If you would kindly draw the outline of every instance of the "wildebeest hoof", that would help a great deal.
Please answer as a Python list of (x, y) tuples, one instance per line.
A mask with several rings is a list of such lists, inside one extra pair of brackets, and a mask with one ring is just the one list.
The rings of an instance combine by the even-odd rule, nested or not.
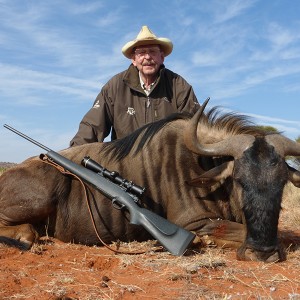
[(31, 224), (23, 224), (18, 226), (18, 230), (17, 233), (16, 238), (19, 242), (23, 244), (26, 249), (30, 249), (34, 242), (35, 242), (38, 240), (39, 236), (35, 229), (34, 228)]
[(31, 224), (21, 224), (19, 225), (3, 227), (2, 230), (4, 235), (0, 237), (0, 243), (3, 243), (12, 246), (16, 247), (22, 250), (29, 250), (35, 241), (36, 242), (38, 239), (38, 234), (34, 228)]

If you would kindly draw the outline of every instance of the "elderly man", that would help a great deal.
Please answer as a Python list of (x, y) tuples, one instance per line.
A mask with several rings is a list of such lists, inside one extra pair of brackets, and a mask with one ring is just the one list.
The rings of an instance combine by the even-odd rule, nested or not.
[(86, 114), (80, 123), (78, 131), (69, 144), (72, 146), (99, 141), (100, 142), (111, 133), (112, 140), (126, 136), (142, 126), (148, 123), (161, 119), (174, 112), (188, 112), (193, 113), (199, 108), (199, 104), (191, 86), (179, 75), (164, 67), (164, 58), (172, 52), (173, 44), (169, 39), (157, 37), (147, 26), (143, 26), (136, 39), (125, 44), (122, 49), (122, 53), (133, 62), (128, 69), (112, 77), (103, 87), (96, 99), (93, 106)]

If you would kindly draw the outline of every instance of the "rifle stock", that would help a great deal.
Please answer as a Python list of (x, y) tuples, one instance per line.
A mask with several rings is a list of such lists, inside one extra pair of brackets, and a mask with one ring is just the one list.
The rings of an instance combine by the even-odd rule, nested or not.
[(111, 200), (125, 206), (130, 214), (130, 223), (133, 224), (142, 226), (172, 254), (178, 256), (183, 254), (190, 243), (194, 240), (195, 236), (194, 234), (150, 211), (137, 205), (129, 194), (117, 185), (98, 174), (82, 166), (77, 164), (61, 155), (11, 127), (5, 124), (4, 127), (10, 130), (38, 146), (47, 151), (47, 156), (60, 166), (79, 177), (87, 183), (91, 184), (105, 196)]

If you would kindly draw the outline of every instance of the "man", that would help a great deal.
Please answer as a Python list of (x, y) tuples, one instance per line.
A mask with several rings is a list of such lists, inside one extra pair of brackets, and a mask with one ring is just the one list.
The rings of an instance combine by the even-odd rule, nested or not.
[(147, 26), (143, 26), (135, 40), (128, 42), (122, 49), (122, 53), (133, 62), (127, 70), (120, 73), (111, 78), (103, 87), (96, 99), (93, 106), (86, 114), (80, 123), (78, 131), (70, 143), (70, 146), (80, 145), (86, 143), (101, 141), (111, 133), (112, 140), (126, 136), (142, 126), (148, 123), (161, 119), (174, 112), (189, 112), (194, 113), (199, 108), (199, 104), (191, 86), (182, 77), (164, 67), (164, 58), (172, 52), (173, 46), (172, 42), (166, 38), (158, 38)]

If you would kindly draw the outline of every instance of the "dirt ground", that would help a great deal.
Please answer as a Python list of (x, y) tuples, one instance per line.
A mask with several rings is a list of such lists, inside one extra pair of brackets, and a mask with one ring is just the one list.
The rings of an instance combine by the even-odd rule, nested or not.
[[(167, 252), (156, 252), (150, 251), (140, 255), (115, 254), (106, 248), (102, 247), (90, 247), (72, 244), (66, 244), (54, 239), (45, 237), (40, 243), (36, 245), (29, 251), (23, 251), (0, 244), (0, 299), (98, 299), (267, 299), (300, 299), (300, 265), (299, 260), (300, 250), (287, 249), (287, 261), (269, 264), (258, 262), (247, 262), (237, 261), (234, 250), (215, 248), (208, 248), (200, 250), (191, 249), (184, 256), (178, 257), (172, 255)], [(127, 250), (134, 250), (142, 248), (149, 249), (153, 246), (153, 242), (145, 243), (126, 243), (120, 245)], [(293, 245), (300, 244), (300, 232), (294, 233), (286, 230), (282, 233)]]

